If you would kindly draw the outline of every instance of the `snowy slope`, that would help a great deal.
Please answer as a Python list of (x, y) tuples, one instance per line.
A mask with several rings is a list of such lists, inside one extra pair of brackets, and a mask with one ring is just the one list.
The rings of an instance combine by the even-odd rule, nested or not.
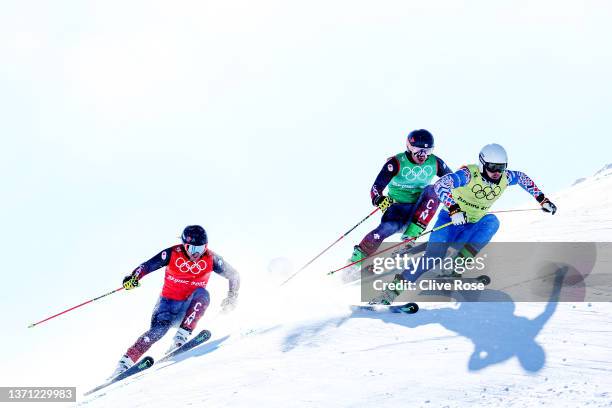
[[(346, 305), (357, 300), (353, 292), (342, 292), (324, 276), (325, 266), (315, 264), (306, 279), (297, 279), (280, 292), (274, 285), (245, 285), (240, 309), (228, 317), (218, 317), (213, 310), (199, 325), (213, 331), (213, 338), (205, 345), (171, 362), (154, 367), (142, 375), (80, 400), (79, 405), (90, 407), (248, 406), (284, 407), (359, 406), (462, 407), (468, 406), (507, 407), (542, 406), (567, 407), (612, 405), (612, 306), (608, 303), (504, 303), (427, 305), (415, 316), (349, 312)], [(559, 214), (553, 217), (539, 212), (500, 215), (502, 227), (497, 237), (500, 241), (557, 241), (612, 241), (612, 177), (609, 172), (585, 180), (551, 197), (559, 207)], [(97, 372), (101, 380), (113, 368), (111, 363)], [(95, 384), (89, 379), (78, 388), (82, 391)], [(134, 339), (125, 338), (126, 346)]]
[[(578, 180), (569, 188), (550, 195), (550, 199), (560, 207), (558, 213), (553, 217), (544, 217), (538, 212), (530, 212), (522, 214), (518, 217), (513, 214), (499, 214), (502, 223), (507, 220), (507, 225), (501, 228), (495, 238), (496, 241), (545, 241), (550, 242), (569, 241), (582, 241), (609, 242), (612, 238), (612, 164), (608, 164), (592, 176)], [(533, 207), (533, 203), (529, 203), (528, 207)]]

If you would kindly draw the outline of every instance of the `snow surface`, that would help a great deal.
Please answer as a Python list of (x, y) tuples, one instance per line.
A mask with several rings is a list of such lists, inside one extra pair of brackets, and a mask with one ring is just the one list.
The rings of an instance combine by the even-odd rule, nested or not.
[[(272, 283), (263, 279), (242, 287), (240, 308), (230, 315), (220, 316), (213, 307), (200, 323), (200, 328), (209, 328), (214, 335), (208, 343), (172, 361), (155, 366), (144, 373), (85, 398), (80, 396), (78, 406), (95, 407), (261, 406), (272, 407), (368, 406), (457, 407), (475, 406), (498, 407), (552, 406), (557, 407), (612, 407), (612, 306), (608, 303), (501, 303), (425, 304), (416, 315), (397, 315), (350, 311), (347, 305), (358, 301), (358, 293), (354, 289), (341, 289), (341, 284), (324, 275), (330, 265), (313, 264), (308, 274), (304, 273), (280, 290), (277, 286), (279, 270), (287, 272), (289, 261), (279, 257), (269, 269), (274, 274)], [(502, 225), (496, 239), (502, 241), (612, 241), (612, 177), (599, 174), (550, 197), (560, 209), (555, 217), (539, 212), (500, 214)], [(104, 335), (105, 320), (100, 320), (90, 350), (111, 348), (116, 358), (105, 365), (84, 367), (71, 377), (81, 393), (100, 383), (112, 370), (122, 351), (135, 339), (134, 332)], [(153, 356), (158, 358), (166, 343), (152, 349)], [(129, 318), (145, 322), (148, 316), (133, 315)]]
[[(604, 167), (592, 176), (586, 178), (581, 182), (548, 197), (560, 208), (554, 217), (545, 217), (538, 211), (524, 213), (519, 216), (515, 214), (500, 214), (499, 217), (503, 225), (495, 236), (496, 241), (572, 242), (576, 241), (589, 242), (610, 242), (612, 238), (612, 164)], [(529, 202), (527, 207), (533, 207), (533, 202)]]

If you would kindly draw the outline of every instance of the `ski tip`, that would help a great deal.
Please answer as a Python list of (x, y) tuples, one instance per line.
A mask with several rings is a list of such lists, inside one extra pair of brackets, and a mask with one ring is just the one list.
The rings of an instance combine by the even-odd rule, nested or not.
[(149, 356), (147, 356), (143, 358), (139, 364), (140, 365), (145, 367), (149, 367), (153, 365), (154, 364), (154, 360), (153, 357)]
[(419, 307), (417, 303), (411, 303), (413, 302), (409, 303), (404, 306), (405, 310), (405, 313), (412, 314), (418, 312), (419, 308)]
[(29, 325), (28, 324), (28, 328), (32, 328), (36, 326), (36, 325), (37, 324), (33, 323)]
[(109, 386), (125, 379), (143, 371), (151, 367), (154, 363), (154, 359), (150, 356), (145, 356), (134, 365), (127, 370), (120, 374), (107, 380), (104, 384), (100, 385), (93, 389), (83, 393), (83, 396), (87, 396), (99, 391)]
[(194, 339), (196, 339), (201, 342), (206, 341), (212, 336), (212, 334), (209, 330), (205, 329), (201, 331)]
[(486, 286), (490, 284), (491, 282), (491, 280), (489, 276), (487, 275), (481, 275), (476, 278), (478, 281)]

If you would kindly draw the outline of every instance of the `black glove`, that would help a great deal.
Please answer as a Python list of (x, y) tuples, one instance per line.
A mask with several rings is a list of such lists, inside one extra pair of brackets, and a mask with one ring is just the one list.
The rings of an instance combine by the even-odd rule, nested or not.
[(139, 287), (139, 283), (138, 276), (135, 274), (131, 274), (123, 278), (123, 288), (126, 290), (130, 290)]
[(382, 195), (384, 196), (377, 196), (373, 201), (374, 205), (380, 208), (380, 210), (384, 213), (393, 203), (393, 199), (387, 196)]
[(543, 211), (546, 212), (550, 213), (553, 215), (556, 213), (557, 209), (556, 205), (551, 202), (547, 197), (546, 199), (543, 195), (538, 197), (539, 198), (538, 200), (541, 206)]

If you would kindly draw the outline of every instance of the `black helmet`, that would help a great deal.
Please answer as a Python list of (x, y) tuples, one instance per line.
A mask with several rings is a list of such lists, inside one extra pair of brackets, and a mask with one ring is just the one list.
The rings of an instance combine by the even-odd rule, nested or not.
[(196, 246), (200, 246), (208, 244), (207, 234), (203, 227), (196, 225), (190, 225), (185, 227), (181, 236), (182, 243)]
[(410, 132), (407, 138), (407, 146), (410, 151), (410, 147), (419, 148), (434, 149), (434, 139), (432, 134), (428, 131), (424, 129), (417, 129)]

